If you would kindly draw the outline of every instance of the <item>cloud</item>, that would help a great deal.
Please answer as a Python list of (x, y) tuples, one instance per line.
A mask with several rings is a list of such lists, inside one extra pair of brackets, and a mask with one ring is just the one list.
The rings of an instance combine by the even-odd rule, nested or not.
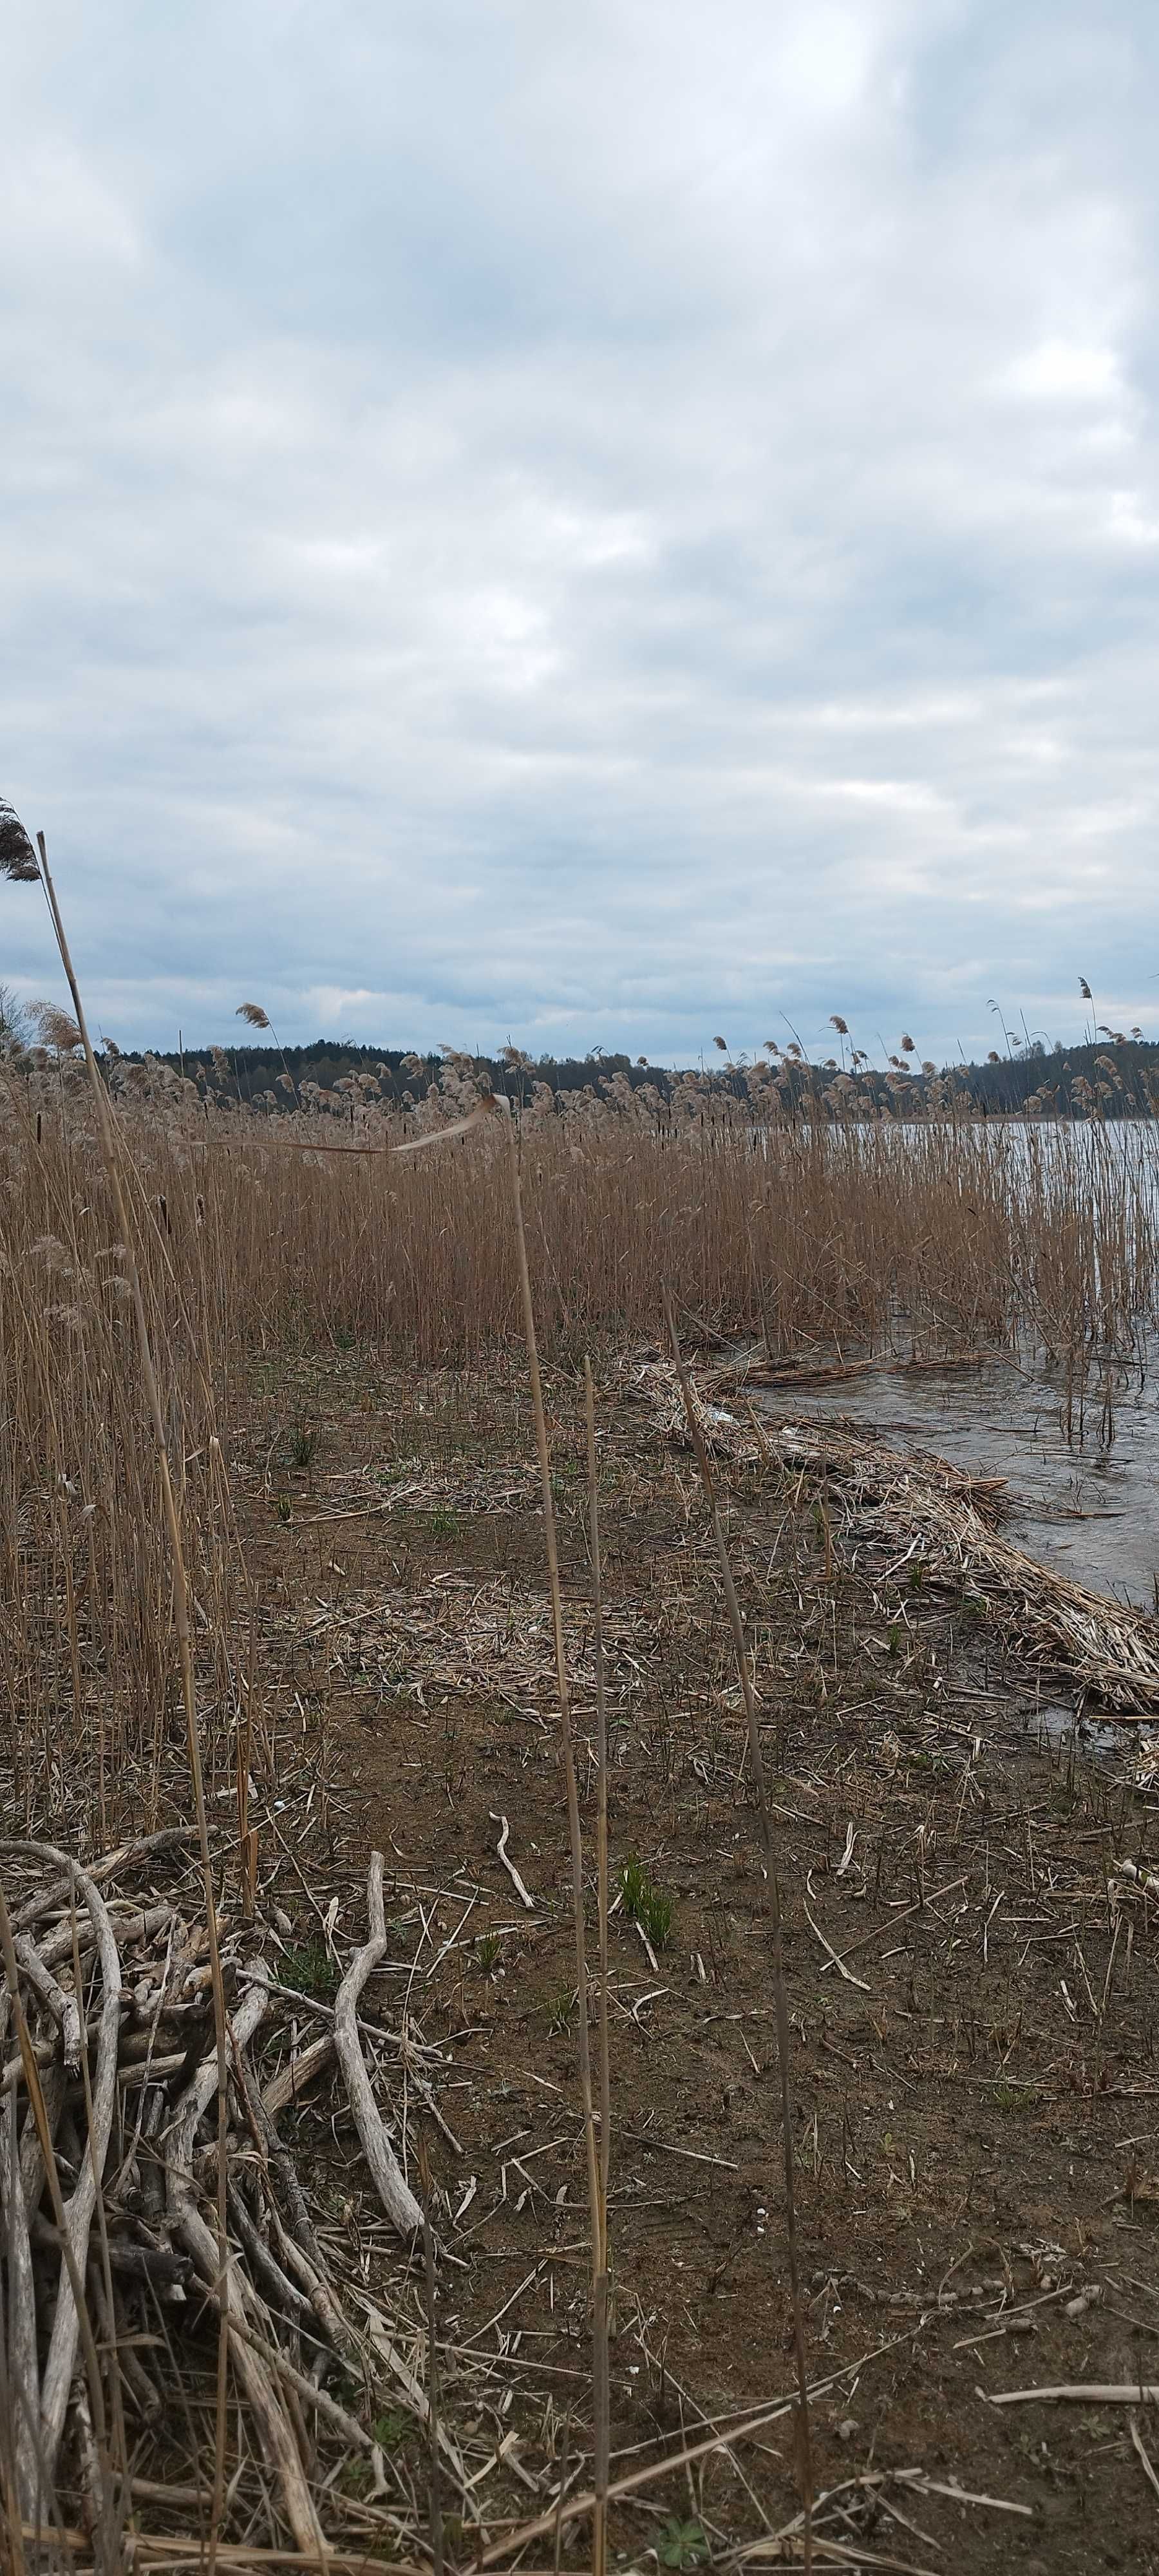
[(1105, 347), (1090, 347), (1058, 338), (1041, 343), (1010, 368), (1008, 380), (1012, 391), (1034, 400), (1050, 402), (1069, 401), (1103, 403), (1120, 395), (1121, 383), (1118, 360), (1114, 351)]
[[(8, 302), (0, 610), (8, 626), (5, 790), (49, 836), (94, 1017), (126, 1043), (228, 1036), (239, 997), (261, 997), (287, 1040), (334, 1024), (385, 1043), (593, 1044), (688, 1057), (725, 1024), (733, 1046), (757, 1044), (787, 1010), (814, 1045), (833, 1011), (939, 1055), (989, 1044), (988, 993), (1035, 1021), (1087, 973), (1124, 1026), (1159, 942), (1156, 589), (1154, 30), (1150, 12), (971, 0), (718, 0), (591, 0), (563, 17), (525, 0), (407, 0), (385, 13), (356, 0), (211, 0), (194, 14), (18, 0), (9, 25), (0, 261)], [(30, 992), (56, 982), (36, 899), (8, 890), (0, 974)]]

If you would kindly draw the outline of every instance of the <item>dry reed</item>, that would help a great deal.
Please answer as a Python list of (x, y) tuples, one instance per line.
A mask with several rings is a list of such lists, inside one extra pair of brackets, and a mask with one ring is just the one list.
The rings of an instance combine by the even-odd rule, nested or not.
[[(783, 1363), (827, 1351), (930, 1356), (945, 1347), (1035, 1349), (1054, 1365), (1060, 1412), (1072, 1424), (1108, 1368), (1144, 1367), (1159, 1300), (1155, 1251), (1159, 1129), (981, 1127), (958, 1120), (777, 1122), (765, 1101), (719, 1102), (661, 1126), (647, 1105), (592, 1095), (560, 1115), (534, 1101), (518, 1131), (528, 1279), (541, 1346), (554, 1357), (663, 1333), (658, 1280), (669, 1278), (683, 1338), (753, 1333)], [(419, 1133), (435, 1138), (466, 1121), (477, 1131), (434, 1152), (385, 1153), (388, 1142), (417, 1143), (412, 1125), (368, 1109), (343, 1145), (337, 1120), (316, 1111), (273, 1120), (192, 1107), (177, 1082), (157, 1078), (153, 1098), (118, 1080), (107, 1097), (186, 1538), (194, 1671), (209, 1795), (246, 1772), (239, 1753), (253, 1729), (272, 1752), (273, 1714), (247, 1682), (249, 1607), (229, 1493), (227, 1424), (237, 1420), (259, 1355), (368, 1345), (390, 1362), (485, 1364), (523, 1338), (517, 1244), (496, 1213), (508, 1143), (464, 1076), (455, 1076)], [(0, 1460), (0, 1520), (10, 1618), (0, 1631), (0, 1682), (10, 1716), (0, 1756), (26, 1828), (61, 1806), (71, 1777), (92, 1784), (92, 1837), (159, 1816), (182, 1733), (168, 1539), (155, 1505), (155, 1436), (135, 1354), (133, 1278), (100, 1152), (103, 1103), (68, 1048), (50, 1067), (1, 1070), (0, 1394), (8, 1433)]]

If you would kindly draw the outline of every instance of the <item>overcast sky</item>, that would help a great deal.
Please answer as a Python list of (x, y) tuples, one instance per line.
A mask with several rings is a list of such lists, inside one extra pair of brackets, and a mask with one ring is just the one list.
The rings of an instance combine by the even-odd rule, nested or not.
[[(386, 1043), (615, 1049), (689, 1061), (721, 1031), (736, 1050), (795, 1028), (822, 1055), (837, 1010), (871, 1051), (906, 1028), (939, 1059), (1001, 1043), (989, 1000), (1049, 1039), (1081, 1028), (1080, 971), (1109, 1024), (1159, 1033), (1159, 456), (1156, 443), (1159, 11), (1136, 0), (518, 0), (8, 0), (0, 228), (4, 342), (0, 607), (8, 640), (0, 789), (48, 839), (93, 1019), (125, 1045), (227, 1037), (238, 1000), (261, 999), (287, 1040), (341, 1032)], [(61, 991), (36, 892), (1, 888), (0, 976), (27, 994)]]

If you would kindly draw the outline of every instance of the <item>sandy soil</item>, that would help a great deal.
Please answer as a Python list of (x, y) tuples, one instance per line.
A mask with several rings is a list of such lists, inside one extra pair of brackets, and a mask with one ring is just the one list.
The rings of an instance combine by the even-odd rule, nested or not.
[[(809, 1477), (744, 1467), (723, 1479), (730, 1552), (755, 1658), (777, 1834), (791, 2028), (799, 2267), (805, 2307), (820, 2566), (984, 2570), (1159, 2569), (1159, 2416), (1152, 2405), (1052, 2397), (999, 2406), (1009, 2391), (1159, 2380), (1159, 2128), (1154, 1903), (1107, 1889), (1124, 1853), (1143, 1865), (1156, 1839), (1153, 1805), (1039, 1741), (1038, 1701), (1057, 1689), (1003, 1659), (980, 1607), (833, 1515), (830, 1547)], [(341, 1892), (343, 1924), (356, 1925), (369, 1850), (385, 1852), (392, 1954), (368, 2007), (441, 2049), (430, 2143), (444, 2241), (438, 2309), (450, 2406), (486, 2392), (516, 2439), (450, 2526), (453, 2546), (484, 2560), (565, 2481), (573, 2503), (591, 2473), (588, 2248), (566, 1821), (530, 1408), (519, 1376), (401, 1378), (358, 1351), (307, 1367), (263, 1364), (244, 1431), (246, 1536), (262, 1599), (262, 1666), (320, 1751), (305, 1867), (280, 1872), (292, 1955), (320, 1937), (304, 1886)], [(672, 1918), (650, 1957), (622, 1899), (610, 1931), (614, 2476), (652, 2470), (613, 2510), (620, 2564), (800, 2563), (791, 2394), (793, 2366), (769, 1914), (720, 1574), (693, 1459), (663, 1442), (610, 1363), (597, 1373), (608, 1656), (612, 1885), (636, 1861)], [(594, 1942), (594, 1690), (581, 1387), (561, 1373), (548, 1386)], [(333, 2167), (335, 2208), (363, 2274), (417, 2309), (418, 2286), (342, 2185), (355, 2151), (327, 2093), (295, 2115), (301, 2152)], [(675, 2472), (656, 2473), (664, 2454), (770, 2409), (769, 2422)], [(565, 2512), (557, 2542), (563, 2566), (587, 2564), (589, 2525)], [(526, 1910), (495, 1851), (502, 1817), (534, 1910)], [(523, 2563), (550, 2563), (550, 2531)]]

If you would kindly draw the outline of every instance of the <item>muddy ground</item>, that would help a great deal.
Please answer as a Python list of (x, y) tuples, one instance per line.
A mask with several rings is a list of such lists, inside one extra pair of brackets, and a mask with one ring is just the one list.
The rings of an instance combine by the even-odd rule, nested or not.
[[(1159, 2380), (1159, 2109), (1154, 1906), (1143, 1892), (1112, 1903), (1107, 1880), (1124, 1854), (1144, 1866), (1158, 1839), (1153, 1804), (1042, 1732), (1059, 1686), (1005, 1651), (980, 1604), (855, 1524), (807, 1476), (750, 1467), (720, 1473), (732, 1564), (754, 1654), (778, 1843), (791, 2029), (798, 2248), (810, 2383), (819, 2566), (984, 2570), (1159, 2569), (1159, 2410), (1048, 2397), (1001, 2407), (1008, 2391)], [(309, 1748), (316, 1794), (262, 1820), (264, 1854), (281, 1830), (286, 1981), (328, 1991), (325, 1903), (338, 1893), (346, 1936), (356, 1939), (369, 1850), (385, 1852), (393, 1953), (367, 2008), (438, 2047), (437, 2126), (395, 2079), (396, 2122), (426, 2116), (441, 2238), (439, 2322), (449, 2412), (489, 2405), (514, 2441), (466, 2502), (448, 2493), (451, 2550), (474, 2564), (590, 2478), (588, 2251), (566, 1823), (530, 1406), (520, 1376), (401, 1378), (362, 1351), (307, 1364), (261, 1363), (238, 1437), (245, 1536), (261, 1602), (261, 1657), (288, 1775)], [(652, 1957), (622, 1899), (610, 1924), (613, 2475), (621, 2478), (788, 2397), (794, 2382), (769, 1916), (721, 1578), (693, 1458), (666, 1442), (610, 1360), (596, 1372), (608, 1668), (612, 1885), (636, 1862), (654, 1897)], [(800, 2563), (792, 2420), (787, 2414), (619, 2497), (611, 2523), (618, 2564)], [(547, 1385), (595, 1939), (592, 1608), (581, 1382), (557, 1371)], [(417, 2320), (422, 2288), (354, 2192), (355, 2146), (327, 2088), (295, 2115), (298, 2150), (326, 2175), (350, 2273)], [(590, 2525), (568, 2516), (525, 2549), (523, 2564), (590, 2564)], [(530, 1912), (496, 1854), (502, 1816)], [(399, 2473), (420, 2475), (410, 2428), (399, 2419)]]

